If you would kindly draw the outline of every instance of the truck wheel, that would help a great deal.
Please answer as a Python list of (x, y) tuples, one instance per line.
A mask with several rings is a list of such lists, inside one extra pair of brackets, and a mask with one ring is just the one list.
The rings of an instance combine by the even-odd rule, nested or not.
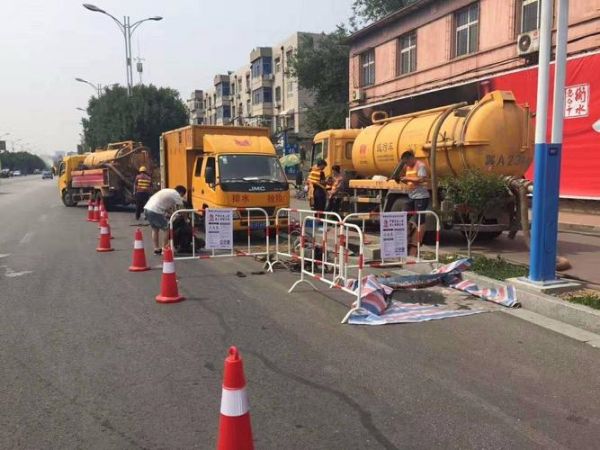
[(62, 201), (64, 205), (68, 207), (72, 207), (76, 206), (78, 202), (74, 200), (73, 194), (68, 189), (64, 189), (62, 193)]

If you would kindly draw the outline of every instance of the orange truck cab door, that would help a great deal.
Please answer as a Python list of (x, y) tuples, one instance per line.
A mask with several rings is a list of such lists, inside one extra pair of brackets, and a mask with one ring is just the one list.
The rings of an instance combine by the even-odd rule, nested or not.
[(200, 209), (206, 206), (215, 206), (214, 202), (216, 197), (216, 170), (215, 157), (210, 156), (208, 157), (199, 156), (196, 160), (194, 170), (194, 174), (192, 182), (192, 204), (195, 209)]

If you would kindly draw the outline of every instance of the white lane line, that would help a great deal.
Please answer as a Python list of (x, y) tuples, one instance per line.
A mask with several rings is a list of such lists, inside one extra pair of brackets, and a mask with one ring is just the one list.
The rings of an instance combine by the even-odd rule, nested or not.
[(10, 256), (10, 254), (0, 254), (0, 258), (4, 258)]
[(5, 276), (9, 278), (13, 278), (22, 276), (27, 274), (34, 273), (31, 271), (23, 271), (17, 272), (15, 271), (11, 268), (5, 265), (0, 266), (0, 267), (5, 269)]
[(19, 242), (19, 244), (26, 244), (30, 242), (35, 233), (36, 232), (27, 232)]

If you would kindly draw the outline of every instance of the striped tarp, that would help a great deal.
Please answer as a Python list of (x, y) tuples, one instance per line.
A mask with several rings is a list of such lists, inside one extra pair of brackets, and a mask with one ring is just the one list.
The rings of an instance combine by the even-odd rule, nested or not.
[(393, 301), (383, 314), (379, 315), (373, 314), (365, 310), (358, 310), (349, 316), (348, 323), (360, 325), (381, 325), (397, 323), (412, 323), (466, 316), (481, 313), (486, 311), (482, 309), (471, 309), (467, 310), (461, 309), (452, 309), (447, 306), (441, 305), (428, 305), (405, 303)]

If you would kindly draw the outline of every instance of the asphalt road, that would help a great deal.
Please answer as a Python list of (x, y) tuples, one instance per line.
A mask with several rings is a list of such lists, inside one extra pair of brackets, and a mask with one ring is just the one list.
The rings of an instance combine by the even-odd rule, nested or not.
[[(596, 449), (600, 440), (600, 351), (502, 312), (409, 325), (362, 327), (338, 324), (351, 300), (344, 293), (327, 291), (286, 294), (296, 274), (250, 275), (260, 264), (246, 258), (177, 262), (180, 290), (189, 300), (178, 304), (160, 305), (153, 300), (159, 290), (160, 272), (128, 273), (135, 224), (131, 213), (111, 213), (114, 253), (96, 254), (97, 227), (85, 221), (85, 207), (67, 208), (61, 205), (53, 181), (31, 177), (0, 181), (0, 443), (0, 448), (209, 448), (215, 447), (223, 361), (229, 344), (237, 344), (245, 361), (256, 449), (503, 448), (557, 448)], [(234, 276), (237, 270), (249, 274), (245, 279)], [(148, 255), (155, 267), (160, 259)]]

